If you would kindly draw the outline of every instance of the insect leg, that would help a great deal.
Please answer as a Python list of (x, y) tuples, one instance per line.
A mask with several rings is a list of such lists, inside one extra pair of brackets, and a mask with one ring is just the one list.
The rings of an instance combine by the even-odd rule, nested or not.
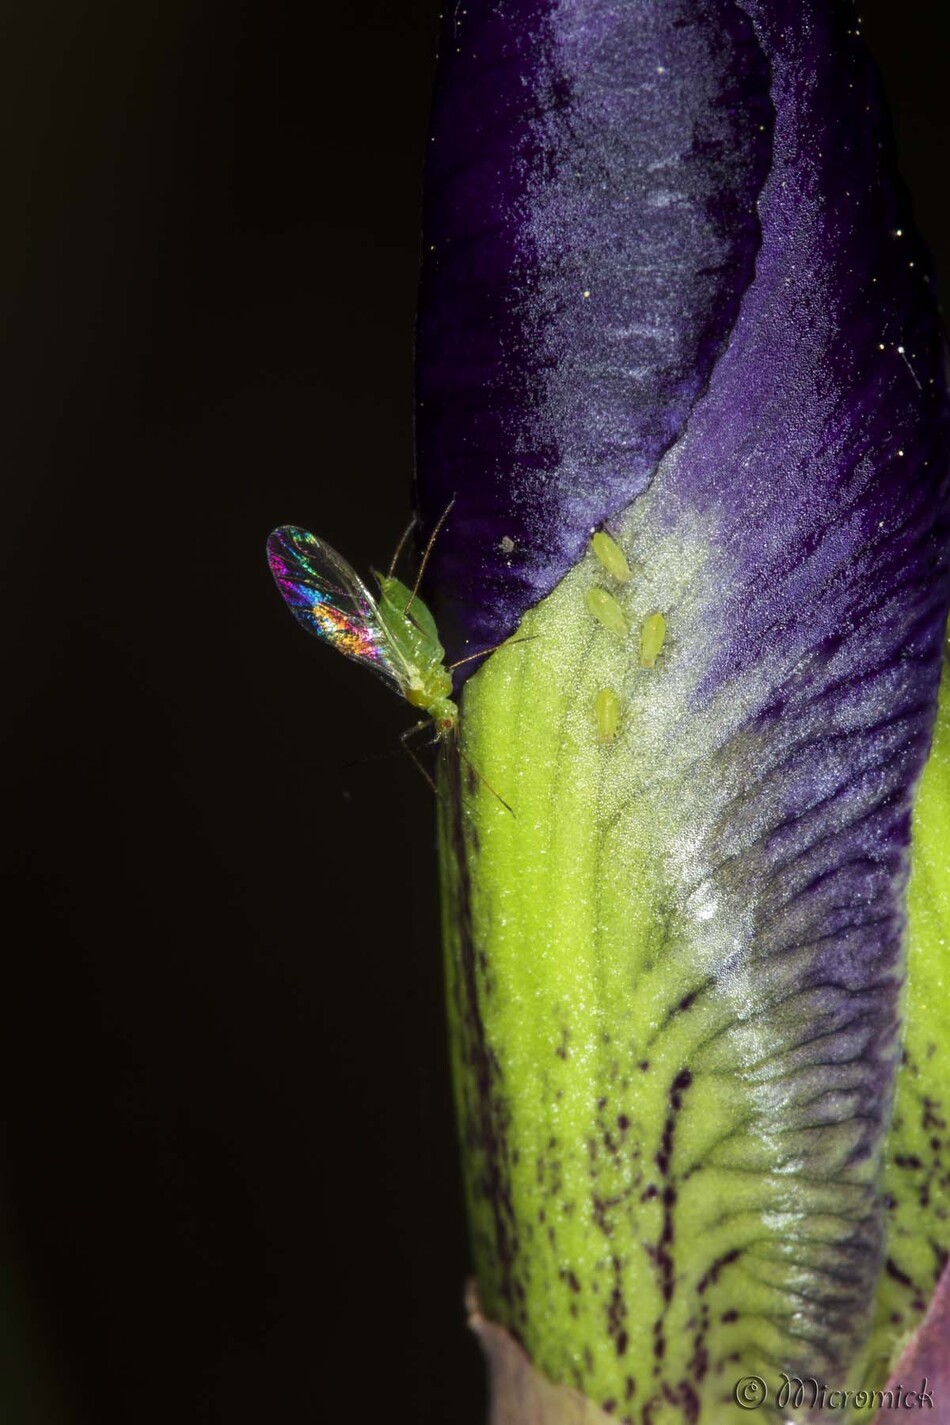
[(423, 720), (405, 730), (399, 737), (402, 748), (393, 748), (385, 752), (364, 754), (345, 764), (347, 768), (359, 766), (376, 761), (386, 760), (399, 755), (401, 751), (410, 751), (405, 745), (406, 739), (424, 730), (431, 725), (428, 721)]
[(436, 796), (440, 795), (433, 779), (409, 744), (409, 739), (432, 726), (431, 722), (427, 720), (421, 720), (404, 731), (400, 736), (400, 741), (404, 750), (410, 757), (415, 766)]
[[(438, 797), (439, 793), (435, 782), (418, 757), (403, 736), (403, 747), (422, 776), (434, 794)], [(417, 729), (410, 729), (411, 732)]]
[(404, 744), (412, 737), (432, 726), (431, 722), (427, 720), (422, 720), (411, 726), (400, 734), (400, 742)]

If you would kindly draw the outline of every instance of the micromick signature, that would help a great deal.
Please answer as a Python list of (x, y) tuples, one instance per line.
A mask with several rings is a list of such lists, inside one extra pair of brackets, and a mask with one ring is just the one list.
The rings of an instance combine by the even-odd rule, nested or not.
[(746, 1376), (737, 1381), (733, 1390), (733, 1398), (740, 1408), (751, 1411), (759, 1410), (770, 1404), (779, 1409), (840, 1410), (929, 1410), (934, 1408), (933, 1394), (925, 1377), (918, 1389), (906, 1388), (899, 1384), (883, 1389), (843, 1389), (831, 1388), (815, 1378), (804, 1378), (783, 1373), (771, 1388), (763, 1377), (755, 1375)]

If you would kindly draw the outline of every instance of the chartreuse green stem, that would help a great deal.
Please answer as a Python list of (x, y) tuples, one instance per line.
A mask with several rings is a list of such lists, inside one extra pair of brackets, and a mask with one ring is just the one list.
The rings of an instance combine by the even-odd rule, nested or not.
[[(711, 539), (679, 540), (671, 553), (658, 538), (639, 563), (637, 530), (622, 539), (634, 577), (618, 581), (592, 551), (524, 621), (518, 642), (500, 649), (465, 686), (459, 757), (447, 746), (442, 763), (441, 829), (450, 1017), (465, 1174), (481, 1310), (510, 1331), (549, 1380), (575, 1387), (613, 1418), (659, 1425), (748, 1420), (732, 1393), (741, 1376), (760, 1375), (774, 1391), (783, 1368), (817, 1376), (836, 1389), (870, 1384), (868, 1344), (878, 1273), (882, 1156), (854, 1151), (858, 1129), (848, 1118), (845, 1078), (840, 1125), (812, 1113), (816, 1092), (800, 1054), (821, 1027), (821, 1002), (789, 990), (795, 955), (776, 969), (755, 963), (756, 845), (729, 831), (729, 814), (756, 780), (756, 743), (737, 704), (704, 707), (693, 696), (705, 665)], [(928, 1296), (944, 1248), (946, 1185), (926, 1135), (944, 1142), (945, 1058), (947, 998), (932, 966), (946, 938), (950, 897), (935, 888), (950, 827), (950, 736), (945, 729), (918, 802), (914, 880), (911, 1062), (901, 1081), (897, 1135), (914, 1167), (892, 1154), (887, 1188), (895, 1197), (891, 1247), (896, 1273), (884, 1282), (872, 1365), (878, 1376), (916, 1310), (907, 1298)], [(664, 636), (652, 668), (640, 659), (644, 624), (663, 615)], [(929, 1184), (933, 1246), (915, 1216), (924, 1182)], [(752, 967), (736, 969), (736, 948), (745, 945)], [(769, 1404), (754, 1418), (777, 1421), (783, 1413)], [(624, 615), (590, 595), (603, 588)], [(604, 690), (613, 710), (604, 736)]]

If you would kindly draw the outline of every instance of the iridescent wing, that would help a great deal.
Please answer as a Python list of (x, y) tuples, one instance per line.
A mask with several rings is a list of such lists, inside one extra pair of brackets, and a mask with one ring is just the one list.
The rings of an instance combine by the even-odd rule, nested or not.
[(369, 667), (403, 695), (407, 681), (400, 660), (381, 622), (375, 601), (350, 565), (331, 547), (304, 529), (294, 526), (281, 526), (270, 535), (267, 546), (270, 569), (285, 601), (299, 623), (310, 632), (330, 644), (344, 655)]

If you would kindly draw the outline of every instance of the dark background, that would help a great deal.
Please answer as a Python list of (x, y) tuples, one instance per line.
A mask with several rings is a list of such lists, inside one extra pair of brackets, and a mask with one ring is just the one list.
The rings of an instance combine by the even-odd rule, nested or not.
[[(363, 570), (386, 560), (408, 516), (411, 461), (411, 351), (425, 126), (438, 20), (435, 0), (371, 0), (327, 10), (279, 0), (94, 0), (84, 5), (11, 4), (0, 21), (0, 351), (5, 513), (2, 525), (5, 637), (5, 946), (0, 1015), (0, 1276), (0, 1420), (5, 1425), (409, 1419), (421, 1425), (472, 1425), (483, 1417), (481, 1368), (460, 1309), (466, 1257), (443, 1029), (431, 794), (406, 759), (395, 754), (408, 713), (376, 682), (305, 641), (278, 602), (262, 558), (270, 526), (291, 519), (317, 530)], [(917, 214), (950, 283), (946, 24), (932, 0), (875, 0), (861, 9), (886, 76)]]

